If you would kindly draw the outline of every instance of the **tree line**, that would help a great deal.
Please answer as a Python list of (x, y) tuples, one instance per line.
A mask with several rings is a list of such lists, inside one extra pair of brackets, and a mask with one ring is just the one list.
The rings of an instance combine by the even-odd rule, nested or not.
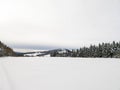
[(5, 56), (14, 56), (15, 54), (13, 50), (9, 47), (4, 44), (0, 41), (0, 57)]
[(108, 57), (115, 58), (120, 58), (120, 42), (116, 42), (114, 41), (111, 43), (103, 43), (96, 45), (91, 45), (88, 47), (82, 47), (78, 49), (73, 49), (70, 51), (71, 50), (67, 50), (67, 51), (62, 53), (60, 52), (61, 53), (57, 52), (57, 51), (52, 53), (51, 56), (54, 57), (97, 57), (110, 58)]

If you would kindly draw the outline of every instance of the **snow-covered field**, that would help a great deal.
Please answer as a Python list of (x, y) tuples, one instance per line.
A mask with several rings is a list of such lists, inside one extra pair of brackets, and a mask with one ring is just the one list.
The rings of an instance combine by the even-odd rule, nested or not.
[(6, 57), (4, 58), (0, 58), (0, 90), (120, 90), (120, 59), (114, 59), (94, 58), (62, 58), (42, 57)]

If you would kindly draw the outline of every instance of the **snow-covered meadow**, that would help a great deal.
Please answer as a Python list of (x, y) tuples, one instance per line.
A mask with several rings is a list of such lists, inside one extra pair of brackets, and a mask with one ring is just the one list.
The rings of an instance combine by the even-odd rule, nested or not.
[(120, 90), (120, 59), (106, 58), (67, 58), (49, 57), (3, 57), (5, 58), (0, 58), (0, 90)]

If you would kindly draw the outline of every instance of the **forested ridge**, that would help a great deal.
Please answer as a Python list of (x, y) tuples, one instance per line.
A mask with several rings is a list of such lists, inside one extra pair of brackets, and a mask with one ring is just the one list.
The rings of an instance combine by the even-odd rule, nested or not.
[(14, 56), (15, 54), (15, 52), (9, 47), (4, 44), (0, 41), (0, 57), (5, 56)]
[(58, 53), (60, 52), (55, 52), (50, 55), (53, 57), (98, 57), (109, 58), (107, 57), (116, 58), (120, 58), (120, 42), (116, 42), (114, 41), (111, 43), (103, 43), (96, 45), (91, 45), (88, 47), (82, 47), (78, 49), (72, 49), (72, 50), (68, 52), (68, 51), (61, 53), (62, 52)]
[(20, 56), (22, 57), (27, 55), (29, 56), (28, 54), (32, 54), (30, 56), (34, 56), (32, 55), (36, 54), (36, 56), (44, 56), (50, 54), (51, 57), (91, 57), (96, 58), (94, 57), (103, 58), (120, 58), (120, 42), (116, 42), (114, 41), (111, 43), (101, 43), (97, 45), (91, 45), (88, 47), (82, 47), (78, 49), (71, 49), (73, 50), (65, 49), (58, 49), (43, 51), (38, 52), (40, 53), (36, 52), (22, 52), (24, 53), (14, 52), (11, 48), (4, 44), (0, 41), (0, 57), (5, 56)]

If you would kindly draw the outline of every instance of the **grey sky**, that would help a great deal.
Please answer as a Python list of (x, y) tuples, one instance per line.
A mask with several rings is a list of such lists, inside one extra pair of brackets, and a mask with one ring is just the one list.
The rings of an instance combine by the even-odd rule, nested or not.
[(18, 44), (43, 45), (60, 46), (79, 47), (85, 45), (87, 45), (102, 42), (110, 42), (114, 40), (119, 42), (120, 38), (120, 8), (120, 0), (0, 0), (0, 40), (6, 43), (11, 44)]

